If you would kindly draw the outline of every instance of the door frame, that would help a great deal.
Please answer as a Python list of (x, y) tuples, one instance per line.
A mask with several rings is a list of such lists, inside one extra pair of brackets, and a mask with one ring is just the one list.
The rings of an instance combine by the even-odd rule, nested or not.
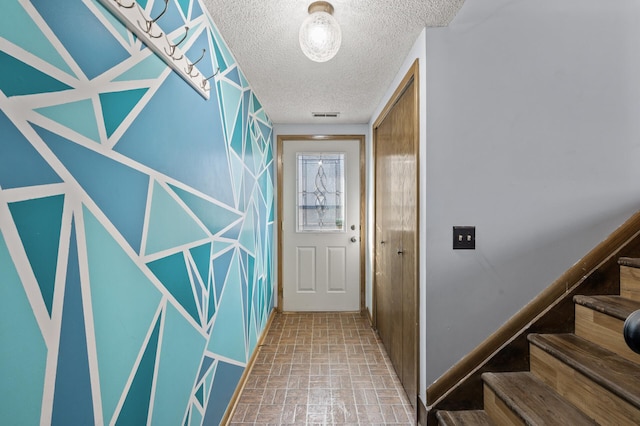
[[(414, 251), (415, 255), (415, 268), (416, 285), (414, 298), (415, 302), (414, 307), (416, 315), (415, 339), (416, 345), (416, 362), (415, 369), (416, 373), (415, 382), (417, 392), (420, 393), (420, 246), (419, 242), (420, 230), (420, 172), (421, 168), (420, 159), (420, 99), (419, 76), (419, 61), (416, 59), (374, 122), (372, 129), (372, 147), (374, 172), (373, 173), (373, 206), (374, 224), (377, 223), (376, 211), (377, 201), (377, 180), (375, 169), (378, 160), (376, 150), (378, 139), (378, 128), (387, 117), (401, 97), (413, 82), (414, 100), (413, 112), (414, 134), (414, 151), (416, 162), (415, 190), (416, 194), (416, 234)], [(377, 298), (376, 285), (377, 251), (374, 246), (374, 257), (372, 264), (372, 326), (377, 330)], [(376, 228), (374, 225), (373, 234), (374, 245), (377, 241)], [(414, 408), (418, 410), (419, 398), (416, 398), (418, 402)]]
[(319, 141), (346, 140), (355, 140), (359, 141), (360, 156), (359, 160), (360, 174), (359, 172), (360, 186), (360, 270), (360, 312), (365, 312), (365, 254), (367, 229), (365, 208), (366, 190), (366, 167), (365, 144), (365, 135), (278, 135), (277, 140), (277, 239), (277, 249), (278, 253), (277, 258), (277, 286), (278, 298), (277, 311), (282, 313), (283, 301), (283, 223), (282, 217), (283, 205), (283, 190), (282, 186), (283, 178), (283, 161), (282, 157), (283, 145), (284, 141)]

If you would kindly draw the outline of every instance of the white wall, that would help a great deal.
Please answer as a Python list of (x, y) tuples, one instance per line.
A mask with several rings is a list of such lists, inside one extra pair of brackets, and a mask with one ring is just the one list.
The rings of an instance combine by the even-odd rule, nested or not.
[[(430, 384), (514, 314), (640, 208), (640, 2), (629, 0), (468, 0), (449, 27), (427, 29), (427, 125), (426, 187), (422, 194), (426, 199), (426, 368), (426, 382)], [(476, 225), (477, 247), (476, 251), (453, 251), (452, 246), (452, 225)]]

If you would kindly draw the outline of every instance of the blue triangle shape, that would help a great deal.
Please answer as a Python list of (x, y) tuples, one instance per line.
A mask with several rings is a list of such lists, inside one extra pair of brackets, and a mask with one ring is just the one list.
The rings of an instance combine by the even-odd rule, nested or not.
[(262, 109), (262, 106), (255, 95), (255, 93), (252, 93), (254, 112), (256, 112)]
[(240, 78), (242, 83), (242, 87), (246, 88), (249, 87), (250, 87), (250, 85), (246, 79), (246, 78), (242, 72), (243, 71), (239, 70)]
[(93, 151), (72, 142), (47, 130), (32, 124), (35, 130), (87, 193), (114, 225), (136, 252), (140, 251), (141, 240), (146, 207), (149, 176)]
[(149, 89), (145, 88), (140, 88), (123, 91), (100, 93), (99, 97), (102, 109), (107, 137), (110, 137), (135, 107)]
[(103, 17), (110, 22), (112, 28), (116, 30), (120, 36), (121, 40), (126, 44), (129, 44), (129, 33), (125, 25), (108, 10), (104, 5), (99, 2), (95, 3)]
[(0, 408), (0, 418), (16, 425), (40, 425), (44, 391), (46, 379), (48, 348), (39, 324), (13, 260), (0, 229), (0, 274), (2, 281), (0, 285), (0, 345), (2, 352), (0, 366), (0, 393), (2, 397)]
[[(223, 111), (225, 112), (224, 121), (227, 139), (231, 141), (233, 133), (236, 128), (241, 128), (241, 120), (242, 116), (240, 112), (242, 97), (242, 91), (224, 79), (219, 81), (219, 92), (221, 96), (221, 101), (223, 105)], [(236, 121), (240, 121), (240, 126), (236, 126)]]
[[(175, 1), (169, 1), (166, 12), (162, 16), (161, 20), (158, 21), (158, 25), (168, 33), (170, 33), (177, 28), (184, 27), (185, 23), (181, 13)], [(164, 8), (164, 1), (154, 1), (153, 5), (149, 14), (151, 17), (159, 15)]]
[(51, 119), (64, 126), (81, 134), (94, 141), (99, 142), (100, 138), (93, 104), (90, 99), (84, 100), (46, 107), (35, 109), (40, 114)]
[(151, 205), (148, 222), (148, 229), (145, 253), (150, 254), (177, 247), (200, 240), (210, 238), (204, 230), (162, 186), (155, 182), (154, 184)]
[(138, 80), (157, 79), (166, 68), (167, 66), (157, 55), (151, 52), (148, 57), (142, 60), (114, 79), (113, 81), (123, 81)]
[(219, 361), (205, 414), (203, 424), (208, 425), (215, 425), (220, 424), (239, 381), (244, 371), (243, 367)]
[(243, 363), (247, 362), (245, 330), (244, 326), (243, 303), (240, 263), (238, 257), (234, 255), (227, 277), (223, 291), (221, 295), (217, 313), (213, 328), (208, 345), (208, 350), (213, 353), (232, 360)]
[(228, 238), (233, 240), (237, 240), (240, 234), (243, 225), (242, 221), (231, 228), (221, 236), (224, 238)]
[[(185, 18), (188, 18), (189, 14), (189, 10), (190, 0), (178, 0), (178, 3), (183, 14)], [(195, 3), (199, 2), (197, 0), (193, 2)]]
[(211, 278), (208, 285), (209, 291), (208, 301), (207, 314), (206, 318), (207, 324), (211, 321), (216, 311), (216, 301), (215, 286), (213, 274)]
[(213, 235), (218, 233), (232, 223), (236, 221), (241, 217), (239, 213), (234, 212), (227, 208), (213, 203), (201, 198), (196, 195), (171, 185), (169, 185), (174, 192), (180, 197), (191, 210), (204, 224)]
[(214, 23), (210, 28), (211, 32), (211, 38), (216, 49), (216, 56), (223, 60), (222, 64), (218, 63), (222, 72), (226, 71), (227, 67), (233, 66), (235, 62), (233, 56), (229, 50), (223, 38), (218, 31), (218, 30)]
[(41, 185), (62, 182), (62, 180), (18, 129), (14, 125), (2, 111), (0, 111), (0, 129), (2, 132), (2, 141), (3, 151), (0, 157), (0, 186), (4, 189)]
[(40, 288), (43, 299), (49, 314), (51, 316), (58, 257), (58, 252), (64, 203), (64, 195), (43, 198), (23, 201), (9, 204), (9, 208), (31, 266)]
[[(195, 291), (195, 297), (197, 306), (201, 308), (201, 312), (204, 312), (204, 298), (203, 300), (204, 293), (204, 289), (200, 284), (197, 279), (197, 273), (192, 264), (189, 265), (193, 279), (192, 284)], [(199, 323), (202, 321), (198, 321)]]
[[(243, 124), (241, 117), (238, 117), (235, 123), (235, 126), (230, 137), (230, 146), (233, 151), (237, 153), (238, 157), (242, 158), (245, 143), (244, 134), (243, 130), (245, 126)], [(244, 110), (244, 106), (240, 107)]]
[(259, 120), (255, 122), (257, 122), (264, 141), (272, 139), (271, 138), (271, 136), (272, 128), (266, 124)]
[(203, 14), (203, 10), (200, 6), (200, 2), (196, 0), (192, 2), (192, 8), (190, 20), (194, 20)]
[(257, 344), (257, 332), (255, 324), (253, 320), (251, 320), (249, 327), (249, 351), (251, 354), (254, 350)]
[(226, 78), (227, 78), (235, 83), (242, 88), (242, 84), (240, 80), (240, 77), (237, 66), (235, 66), (226, 74)]
[(190, 415), (190, 421), (189, 425), (192, 426), (199, 426), (203, 425), (203, 416), (200, 412), (196, 407), (197, 406), (193, 405), (191, 406)]
[(247, 322), (248, 318), (248, 308), (249, 304), (248, 293), (248, 282), (245, 274), (247, 270), (246, 267), (246, 263), (241, 266), (241, 279), (242, 301), (242, 309), (244, 328), (245, 342), (248, 338), (248, 331), (249, 323)]
[(204, 355), (203, 359), (198, 376), (196, 383), (200, 383), (200, 382), (204, 376), (209, 370), (213, 364), (215, 359), (205, 356)]
[(197, 390), (195, 395), (197, 399), (201, 406), (205, 407), (204, 394), (204, 384), (202, 384)]
[(249, 112), (251, 96), (251, 90), (245, 90), (243, 95), (242, 112), (242, 119), (243, 117), (242, 123), (243, 127), (242, 132), (242, 139), (246, 141), (249, 128)]
[(0, 90), (8, 97), (62, 91), (71, 89), (73, 88), (25, 63), (1, 51), (0, 52)]
[(207, 244), (190, 249), (189, 251), (193, 259), (203, 283), (208, 283), (209, 269), (211, 262), (211, 243), (207, 243)]
[(213, 264), (215, 285), (216, 295), (217, 293), (219, 301), (225, 281), (229, 271), (230, 264), (234, 254), (234, 250), (230, 250), (217, 257), (213, 260)]
[(247, 295), (245, 301), (245, 305), (246, 323), (248, 328), (252, 321), (252, 305), (254, 297), (255, 277), (255, 259), (252, 255), (248, 255), (246, 268), (248, 277), (247, 280)]
[(64, 298), (55, 384), (55, 393), (53, 397), (53, 409), (51, 425), (94, 424), (94, 417), (91, 378), (88, 356), (80, 275), (75, 227), (72, 223)]
[(117, 420), (116, 425), (143, 425), (147, 424), (151, 394), (157, 354), (161, 316), (159, 316), (146, 347), (143, 355)]
[(150, 269), (165, 287), (184, 308), (198, 324), (200, 321), (196, 301), (189, 277), (184, 256), (181, 251), (173, 255), (151, 262), (147, 264)]
[(220, 68), (221, 72), (224, 72), (227, 68), (227, 64), (221, 52), (217, 42), (214, 37), (213, 47), (214, 45), (214, 51), (216, 59), (216, 63), (219, 68)]
[[(64, 13), (61, 13), (60, 4), (49, 0), (30, 0), (51, 30), (90, 80), (121, 63), (131, 56), (103, 23), (99, 19), (83, 2), (71, 2), (64, 7)], [(78, 26), (81, 22), (82, 36), (78, 35)]]

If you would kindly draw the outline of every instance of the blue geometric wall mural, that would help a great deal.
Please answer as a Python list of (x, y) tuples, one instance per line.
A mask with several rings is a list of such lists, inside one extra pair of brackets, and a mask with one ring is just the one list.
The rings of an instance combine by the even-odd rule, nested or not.
[[(215, 425), (219, 424), (273, 309), (273, 126), (200, 0), (170, 0), (161, 24), (165, 32), (182, 35), (184, 26), (191, 28), (180, 48), (194, 61), (206, 50), (199, 69), (207, 75), (220, 71), (211, 81), (210, 100), (204, 100), (96, 0), (6, 0), (0, 18), (0, 208), (0, 323), (12, 325), (0, 332), (0, 424), (18, 424)], [(163, 9), (165, 0), (137, 0), (138, 4), (154, 17)]]
[(56, 196), (27, 200), (9, 204), (9, 208), (22, 242), (23, 246), (41, 290), (43, 299), (50, 316), (52, 307), (56, 272), (58, 259), (58, 251), (64, 198), (61, 194)]

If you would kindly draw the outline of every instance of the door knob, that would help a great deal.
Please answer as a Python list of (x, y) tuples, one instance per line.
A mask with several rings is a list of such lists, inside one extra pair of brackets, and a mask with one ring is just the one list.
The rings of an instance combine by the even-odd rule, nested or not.
[(355, 237), (351, 237), (350, 241), (353, 243), (357, 242), (357, 238), (354, 236)]
[(401, 255), (405, 252), (402, 250), (398, 249), (397, 252), (398, 255)]

